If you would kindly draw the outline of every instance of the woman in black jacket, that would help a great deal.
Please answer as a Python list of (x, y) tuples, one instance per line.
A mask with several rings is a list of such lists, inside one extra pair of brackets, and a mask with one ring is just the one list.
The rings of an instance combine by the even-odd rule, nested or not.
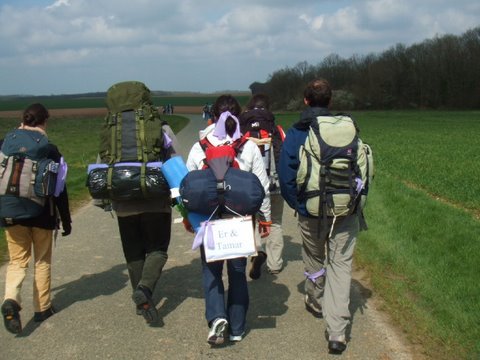
[[(6, 329), (13, 333), (20, 333), (22, 329), (20, 317), (21, 303), (21, 289), (33, 251), (34, 261), (34, 291), (33, 295), (34, 315), (34, 321), (42, 322), (55, 313), (51, 303), (51, 266), (53, 234), (59, 227), (60, 220), (63, 228), (62, 237), (71, 234), (71, 220), (68, 197), (65, 186), (58, 196), (47, 200), (42, 213), (36, 217), (24, 219), (0, 219), (1, 225), (4, 226), (10, 259), (7, 267), (6, 276), (5, 296), (1, 309)], [(23, 120), (19, 128), (30, 131), (39, 133), (46, 137), (46, 127), (49, 116), (48, 110), (41, 104), (35, 103), (26, 108), (23, 114)], [(47, 157), (55, 162), (60, 163), (61, 155), (57, 147), (49, 142)]]

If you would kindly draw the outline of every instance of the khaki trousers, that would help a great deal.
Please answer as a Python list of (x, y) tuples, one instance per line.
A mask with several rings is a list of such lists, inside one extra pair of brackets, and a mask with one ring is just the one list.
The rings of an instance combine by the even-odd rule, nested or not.
[(35, 227), (28, 227), (20, 225), (15, 225), (6, 228), (5, 230), (10, 260), (7, 267), (6, 278), (5, 299), (10, 299), (15, 300), (21, 307), (21, 290), (23, 282), (26, 276), (33, 249), (34, 259), (34, 271), (33, 300), (34, 312), (40, 312), (46, 310), (51, 307), (51, 269), (52, 247), (52, 232), (54, 231)]
[(266, 238), (261, 238), (258, 232), (258, 229), (255, 229), (254, 233), (257, 251), (265, 251), (267, 255), (267, 267), (271, 270), (282, 270), (283, 266), (283, 253), (284, 243), (282, 225), (282, 221), (284, 205), (284, 200), (280, 194), (272, 194), (270, 198), (271, 204), (271, 214), (272, 224), (270, 229), (270, 233)]
[(322, 227), (318, 233), (318, 218), (309, 218), (299, 215), (299, 227), (303, 242), (302, 255), (306, 273), (314, 274), (325, 268), (325, 276), (320, 276), (314, 281), (307, 278), (305, 284), (306, 293), (314, 303), (321, 306), (329, 335), (336, 337), (344, 335), (351, 316), (349, 309), (352, 265), (354, 248), (359, 230), (359, 217), (356, 214), (336, 219), (330, 240), (329, 233), (333, 219), (329, 219), (327, 226)]

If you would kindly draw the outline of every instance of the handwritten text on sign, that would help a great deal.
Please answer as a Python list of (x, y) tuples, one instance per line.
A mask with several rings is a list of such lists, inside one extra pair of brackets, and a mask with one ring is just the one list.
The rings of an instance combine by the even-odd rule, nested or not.
[(213, 239), (215, 244), (213, 249), (210, 249), (205, 243), (204, 245), (207, 262), (248, 256), (256, 254), (255, 242), (251, 217), (247, 217), (245, 218), (236, 218), (216, 220), (211, 223)]

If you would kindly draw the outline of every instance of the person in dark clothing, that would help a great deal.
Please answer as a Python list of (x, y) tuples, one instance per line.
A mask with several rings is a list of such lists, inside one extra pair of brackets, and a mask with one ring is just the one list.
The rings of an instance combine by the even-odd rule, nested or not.
[[(72, 229), (67, 190), (66, 185), (57, 197), (52, 197), (50, 201), (46, 201), (43, 212), (38, 216), (33, 218), (13, 220), (8, 222), (4, 219), (0, 219), (1, 225), (5, 227), (5, 231), (10, 261), (7, 266), (6, 277), (5, 295), (1, 310), (6, 329), (13, 333), (19, 333), (23, 330), (20, 317), (21, 303), (21, 288), (27, 273), (27, 268), (33, 252), (34, 262), (34, 291), (33, 295), (34, 315), (34, 321), (41, 322), (53, 315), (55, 311), (51, 303), (51, 268), (53, 233), (59, 229), (59, 221), (63, 228), (62, 237), (70, 234)], [(23, 114), (23, 120), (19, 128), (27, 130), (38, 131), (46, 136), (46, 127), (49, 116), (48, 110), (41, 104), (35, 103), (26, 108)], [(55, 162), (60, 162), (62, 156), (55, 144), (49, 143), (47, 157)], [(4, 143), (2, 139), (0, 146)]]
[[(136, 306), (136, 314), (142, 315), (147, 324), (154, 324), (159, 322), (159, 316), (153, 298), (153, 294), (161, 276), (162, 271), (168, 259), (168, 252), (171, 236), (171, 199), (168, 195), (161, 198), (154, 198), (118, 201), (112, 201), (112, 208), (117, 216), (121, 241), (131, 285), (133, 290), (132, 299)], [(161, 131), (168, 135), (171, 141), (168, 150), (168, 156), (178, 156), (179, 147), (178, 140), (167, 122), (163, 122)]]

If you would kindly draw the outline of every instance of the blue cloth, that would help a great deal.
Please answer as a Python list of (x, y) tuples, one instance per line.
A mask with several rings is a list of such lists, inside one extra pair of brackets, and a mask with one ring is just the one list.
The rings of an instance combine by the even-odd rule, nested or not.
[[(209, 326), (217, 318), (225, 318), (229, 322), (230, 334), (236, 336), (244, 333), (246, 324), (246, 316), (249, 305), (249, 298), (247, 281), (245, 272), (247, 262), (247, 258), (237, 258), (224, 261), (219, 261), (207, 263), (205, 259), (205, 255), (203, 245), (201, 248), (202, 270), (202, 275), (206, 309), (205, 315)], [(227, 303), (225, 305), (225, 291), (222, 279), (222, 274), (225, 261), (227, 265), (228, 283)]]
[(297, 188), (296, 177), (300, 162), (299, 157), (299, 152), (300, 146), (304, 144), (307, 137), (311, 122), (319, 116), (331, 116), (330, 112), (325, 108), (310, 107), (303, 111), (298, 122), (293, 125), (287, 132), (281, 151), (278, 172), (281, 194), (289, 206), (300, 214), (307, 217), (313, 217), (306, 211), (306, 202), (298, 202), (297, 195)]

